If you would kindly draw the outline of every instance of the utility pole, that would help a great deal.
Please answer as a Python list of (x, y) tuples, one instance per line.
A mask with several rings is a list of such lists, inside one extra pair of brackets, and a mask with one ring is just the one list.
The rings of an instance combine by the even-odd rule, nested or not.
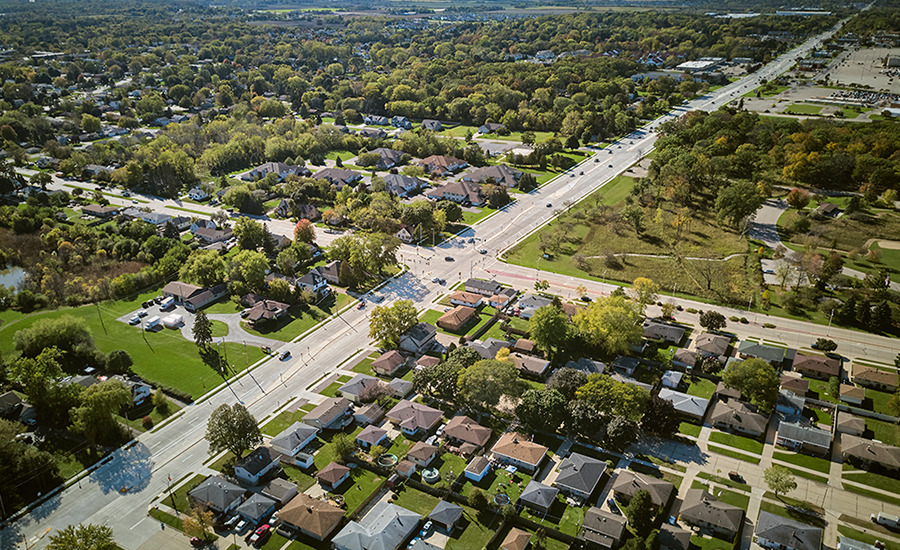
[(101, 325), (104, 331), (104, 334), (108, 334), (107, 330), (103, 321), (101, 313), (99, 306), (99, 302), (95, 303), (95, 304), (100, 322)]

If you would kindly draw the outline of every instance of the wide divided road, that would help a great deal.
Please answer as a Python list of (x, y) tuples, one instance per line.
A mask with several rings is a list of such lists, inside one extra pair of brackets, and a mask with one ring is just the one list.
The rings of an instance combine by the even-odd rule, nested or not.
[[(369, 345), (367, 311), (352, 308), (303, 340), (283, 347), (292, 351), (292, 359), (282, 362), (272, 358), (205, 400), (186, 408), (179, 417), (153, 432), (142, 434), (132, 446), (115, 451), (105, 463), (79, 482), (58, 493), (0, 532), (0, 548), (46, 546), (48, 535), (69, 525), (84, 522), (110, 525), (122, 547), (134, 550), (161, 528), (158, 523), (146, 516), (148, 507), (157, 496), (165, 492), (170, 478), (174, 481), (193, 472), (201, 472), (208, 453), (203, 435), (210, 412), (220, 404), (242, 401), (258, 419), (264, 417), (295, 397), (310, 397), (307, 389), (356, 351)], [(447, 288), (430, 282), (434, 276), (453, 281), (474, 275), (490, 275), (519, 286), (535, 271), (499, 263), (494, 259), (498, 253), (550, 220), (555, 210), (586, 196), (622, 172), (650, 150), (657, 136), (643, 129), (603, 150), (574, 170), (575, 176), (564, 175), (529, 195), (520, 195), (513, 205), (478, 224), (461, 237), (477, 237), (473, 245), (460, 238), (431, 250), (404, 246), (400, 254), (411, 269), (377, 291), (388, 300), (409, 299), (422, 309)], [(833, 33), (837, 26), (774, 61), (756, 73), (681, 107), (650, 124), (650, 129), (693, 109), (713, 110), (757, 86), (762, 78), (771, 79), (793, 65), (799, 57)], [(576, 279), (541, 272), (540, 279), (547, 279), (562, 292), (579, 284)], [(823, 329), (815, 325), (779, 319), (782, 330), (812, 333)], [(174, 214), (184, 212), (170, 208), (176, 203), (155, 200), (139, 205)], [(273, 231), (290, 233), (288, 222), (268, 222)], [(608, 292), (610, 288), (586, 281), (594, 293)], [(843, 330), (840, 335), (859, 339), (867, 336)], [(199, 212), (206, 208), (184, 205)], [(483, 247), (488, 254), (478, 254)], [(831, 329), (834, 338), (838, 329)]]

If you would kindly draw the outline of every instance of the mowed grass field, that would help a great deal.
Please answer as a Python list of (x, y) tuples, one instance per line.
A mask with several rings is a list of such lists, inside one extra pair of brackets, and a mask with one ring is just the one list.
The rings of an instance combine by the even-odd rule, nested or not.
[[(125, 349), (134, 359), (133, 371), (147, 380), (184, 391), (197, 398), (223, 381), (220, 375), (201, 360), (195, 343), (182, 337), (180, 331), (165, 328), (158, 332), (142, 333), (141, 329), (116, 320), (116, 318), (140, 308), (142, 302), (159, 294), (155, 289), (128, 300), (109, 301), (98, 304), (40, 312), (25, 316), (4, 316), (5, 323), (0, 327), (0, 351), (7, 360), (17, 355), (14, 345), (14, 334), (19, 330), (31, 327), (38, 320), (69, 315), (82, 320), (92, 335), (97, 349), (105, 353), (118, 349)], [(236, 373), (244, 370), (247, 364), (253, 364), (264, 355), (258, 347), (246, 346), (246, 359), (243, 345), (227, 342), (221, 349)]]

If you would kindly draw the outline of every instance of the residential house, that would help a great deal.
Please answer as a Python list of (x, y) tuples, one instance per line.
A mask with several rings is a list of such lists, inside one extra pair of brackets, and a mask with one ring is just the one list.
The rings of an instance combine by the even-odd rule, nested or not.
[(76, 384), (80, 386), (85, 389), (101, 382), (95, 377), (90, 375), (73, 375), (65, 378), (61, 380), (62, 385), (67, 385)]
[(601, 374), (605, 371), (606, 367), (605, 363), (582, 357), (577, 360), (570, 361), (566, 363), (565, 367), (581, 371), (589, 375), (592, 374)]
[(404, 333), (401, 337), (399, 345), (401, 350), (416, 354), (421, 354), (431, 350), (436, 342), (436, 336), (437, 332), (434, 326), (427, 323), (420, 323), (416, 324)]
[(82, 214), (102, 219), (110, 219), (118, 215), (120, 209), (116, 206), (105, 206), (97, 204), (86, 204), (81, 209)]
[(694, 347), (698, 354), (708, 357), (714, 357), (718, 358), (726, 356), (728, 349), (731, 344), (731, 339), (727, 336), (705, 332), (697, 336), (694, 343)]
[(450, 419), (444, 428), (442, 435), (445, 440), (452, 445), (459, 446), (468, 445), (472, 446), (472, 452), (479, 450), (485, 446), (492, 436), (492, 429), (481, 425), (469, 417), (464, 415), (457, 415)]
[(194, 231), (192, 231), (195, 238), (205, 245), (209, 245), (227, 241), (233, 238), (234, 234), (231, 228), (218, 229), (206, 227), (199, 227)]
[(628, 376), (632, 376), (641, 363), (640, 359), (626, 356), (619, 356), (612, 362), (612, 368)]
[(538, 309), (548, 306), (552, 303), (551, 299), (547, 297), (529, 293), (524, 296), (518, 301), (517, 308), (518, 316), (524, 319), (530, 319)]
[(375, 164), (375, 168), (382, 170), (387, 170), (395, 166), (399, 165), (404, 154), (403, 152), (388, 148), (380, 147), (368, 152), (371, 154), (378, 155), (379, 159)]
[(844, 411), (838, 411), (837, 416), (836, 429), (836, 433), (847, 434), (861, 438), (866, 430), (866, 422), (862, 417), (856, 416)]
[(383, 407), (377, 403), (369, 403), (356, 410), (354, 414), (354, 420), (362, 426), (379, 423), (385, 416), (385, 411)]
[(423, 168), (426, 173), (439, 176), (447, 176), (466, 167), (467, 163), (465, 161), (452, 157), (440, 155), (433, 155), (418, 161), (417, 164)]
[(280, 183), (284, 181), (288, 175), (294, 174), (300, 176), (308, 177), (313, 173), (304, 166), (288, 165), (281, 162), (267, 162), (254, 168), (239, 177), (245, 181), (254, 181), (262, 179), (271, 173), (275, 175)]
[(675, 391), (668, 388), (662, 388), (658, 395), (660, 398), (671, 402), (679, 413), (690, 418), (697, 420), (702, 420), (709, 406), (709, 400), (684, 393)]
[(740, 357), (744, 359), (751, 358), (758, 358), (769, 362), (777, 366), (781, 366), (785, 358), (785, 349), (768, 345), (753, 341), (745, 340), (740, 343), (737, 352)]
[(204, 201), (210, 198), (209, 193), (205, 190), (199, 187), (195, 187), (190, 189), (188, 193), (188, 198), (195, 201)]
[(841, 213), (841, 209), (836, 205), (832, 203), (828, 202), (821, 202), (814, 211), (814, 213), (822, 216), (831, 218), (836, 217)]
[(327, 540), (343, 520), (345, 511), (325, 501), (310, 496), (304, 493), (300, 493), (276, 513), (280, 527), (296, 533), (300, 533), (319, 541)]
[(669, 482), (629, 470), (620, 470), (612, 487), (612, 492), (617, 500), (627, 504), (638, 490), (645, 490), (649, 492), (653, 503), (657, 506), (664, 506), (668, 504), (672, 497), (676, 492), (673, 484)]
[(661, 379), (661, 383), (663, 387), (669, 388), (675, 390), (681, 385), (684, 374), (683, 372), (672, 370), (666, 370)]
[(479, 318), (477, 310), (473, 308), (464, 306), (457, 306), (445, 313), (436, 321), (437, 326), (450, 332), (459, 333), (463, 331), (463, 328)]
[(263, 299), (256, 302), (249, 310), (245, 318), (248, 323), (251, 327), (280, 319), (287, 315), (290, 305), (285, 303), (275, 301), (273, 300)]
[(806, 423), (782, 421), (779, 424), (775, 443), (794, 451), (821, 457), (827, 456), (831, 446), (831, 431), (818, 428)]
[(355, 171), (338, 168), (325, 168), (312, 175), (316, 179), (322, 179), (326, 180), (333, 186), (340, 189), (347, 185), (354, 185), (362, 179), (362, 174)]
[(322, 430), (334, 430), (341, 429), (347, 425), (352, 421), (352, 403), (347, 399), (342, 397), (327, 398), (302, 418), (303, 422), (309, 424)]
[(809, 380), (803, 378), (795, 373), (783, 373), (781, 377), (781, 383), (780, 388), (788, 390), (797, 395), (806, 396), (809, 390)]
[(285, 430), (276, 435), (270, 442), (271, 447), (278, 452), (288, 456), (294, 457), (317, 437), (319, 430), (317, 427), (297, 421)]
[(715, 537), (727, 540), (733, 540), (742, 527), (744, 516), (744, 509), (718, 500), (713, 494), (701, 489), (689, 489), (680, 508), (680, 518), (686, 523), (712, 533)]
[(277, 505), (276, 501), (260, 493), (252, 493), (235, 511), (252, 526), (258, 525), (270, 516), (275, 510)]
[(840, 359), (819, 355), (797, 353), (793, 362), (793, 368), (796, 372), (809, 377), (823, 380), (827, 380), (832, 377), (840, 377), (841, 373), (841, 363)]
[(395, 235), (400, 241), (404, 243), (409, 244), (413, 242), (415, 229), (411, 226), (405, 224), (401, 224), (400, 228)]
[(452, 534), (463, 515), (464, 510), (462, 507), (442, 499), (437, 503), (435, 507), (428, 515), (429, 520), (443, 528), (447, 534)]
[(391, 423), (398, 425), (405, 434), (410, 435), (416, 435), (429, 432), (440, 422), (442, 415), (441, 411), (416, 402), (406, 400), (402, 400), (389, 411), (386, 416)]
[(390, 124), (398, 128), (405, 129), (412, 129), (412, 123), (404, 116), (398, 116), (400, 115), (391, 117)]
[(390, 350), (372, 362), (371, 366), (377, 374), (385, 376), (392, 376), (405, 365), (406, 361), (405, 357), (396, 350)]
[(333, 492), (343, 483), (350, 478), (350, 468), (344, 465), (335, 462), (331, 462), (320, 470), (316, 475), (317, 481), (326, 491)]
[(841, 437), (841, 451), (843, 460), (870, 470), (874, 466), (897, 474), (900, 473), (900, 447), (889, 445), (869, 439), (844, 433)]
[(709, 417), (709, 422), (718, 429), (755, 438), (759, 438), (765, 433), (769, 418), (760, 414), (751, 406), (735, 399), (726, 401), (717, 401)]
[(529, 354), (535, 353), (536, 347), (535, 343), (532, 341), (524, 338), (520, 338), (513, 344), (512, 351), (520, 353)]
[(680, 345), (684, 337), (686, 331), (685, 327), (678, 325), (663, 323), (648, 319), (644, 321), (642, 325), (644, 338), (651, 340), (658, 340), (675, 345)]
[(420, 125), (421, 129), (435, 132), (439, 132), (443, 129), (441, 121), (430, 119), (423, 119)]
[(491, 337), (483, 341), (484, 342), (477, 340), (468, 342), (466, 345), (476, 350), (483, 359), (495, 359), (497, 352), (504, 348), (509, 348), (512, 344), (512, 342), (498, 339)]
[(582, 530), (578, 538), (584, 540), (586, 548), (605, 550), (614, 550), (619, 547), (626, 531), (626, 518), (602, 510), (595, 506), (586, 511), (582, 525)]
[(801, 415), (805, 407), (806, 397), (795, 394), (789, 390), (780, 389), (776, 401), (776, 412), (778, 412), (788, 416)]
[(897, 391), (898, 387), (898, 374), (895, 372), (877, 369), (860, 365), (859, 363), (854, 363), (852, 369), (851, 380), (858, 385), (877, 390), (893, 393)]
[(761, 511), (758, 518), (754, 537), (755, 542), (762, 547), (774, 550), (821, 550), (823, 534), (822, 529), (765, 511)]
[(387, 137), (387, 132), (380, 128), (361, 128), (357, 133), (362, 137), (372, 139), (383, 139)]
[(227, 286), (223, 284), (208, 288), (204, 288), (191, 284), (178, 281), (174, 281), (167, 284), (161, 291), (164, 297), (172, 297), (176, 304), (180, 304), (190, 311), (195, 311), (226, 295), (227, 293)]
[(538, 468), (543, 461), (548, 449), (544, 446), (533, 442), (526, 436), (517, 432), (511, 431), (503, 434), (491, 450), (494, 460), (506, 464), (511, 464), (530, 473), (536, 472)]
[(115, 375), (111, 377), (120, 381), (128, 387), (132, 395), (132, 406), (137, 406), (141, 404), (152, 395), (152, 387), (144, 382), (139, 377), (128, 375)]
[(191, 503), (202, 506), (216, 512), (224, 514), (230, 513), (240, 505), (247, 491), (243, 488), (218, 476), (210, 476), (188, 493), (188, 498)]
[(450, 294), (448, 298), (452, 305), (465, 306), (472, 308), (476, 308), (481, 306), (483, 302), (483, 298), (480, 294), (462, 291), (458, 291)]
[(500, 123), (486, 122), (477, 129), (477, 133), (484, 134), (496, 133), (499, 131), (507, 129), (504, 124)]
[(464, 474), (466, 478), (476, 483), (480, 483), (490, 471), (491, 467), (490, 461), (485, 457), (480, 455), (472, 458), (464, 471)]
[(268, 483), (262, 490), (262, 494), (277, 502), (279, 506), (283, 506), (296, 497), (299, 492), (297, 484), (282, 478), (275, 478)]
[(164, 225), (169, 222), (173, 218), (170, 215), (157, 212), (144, 212), (140, 218), (147, 223), (160, 227)]
[(324, 265), (315, 268), (327, 282), (333, 285), (340, 285), (340, 272), (342, 263), (341, 260), (334, 260)]
[(739, 390), (727, 386), (722, 382), (718, 382), (714, 395), (718, 400), (723, 401), (728, 401), (732, 399), (741, 400), (742, 394)]
[(321, 218), (321, 212), (315, 205), (303, 203), (298, 204), (288, 201), (284, 209), (281, 208), (282, 201), (276, 209), (276, 213), (284, 217), (288, 217), (292, 214), (301, 219), (307, 219), (311, 221), (315, 221)]
[(509, 532), (500, 545), (500, 550), (526, 550), (530, 547), (532, 534), (516, 527), (512, 527)]
[(348, 523), (332, 540), (333, 547), (337, 550), (398, 550), (413, 534), (418, 529), (421, 518), (419, 514), (403, 508), (392, 503), (381, 501), (376, 504), (361, 520)]
[(479, 207), (484, 205), (485, 199), (480, 184), (463, 181), (453, 181), (437, 187), (426, 192), (427, 197), (434, 200), (448, 200), (459, 203), (465, 206), (469, 205)]
[(369, 397), (370, 402), (372, 393), (376, 391), (382, 386), (382, 382), (377, 378), (364, 374), (357, 374), (350, 380), (341, 386), (338, 390), (342, 396), (356, 403), (361, 402), (364, 398)]
[(429, 444), (419, 441), (414, 444), (407, 453), (406, 459), (412, 461), (419, 468), (426, 468), (438, 454), (438, 447), (434, 445)]
[(557, 488), (545, 485), (537, 481), (531, 480), (521, 494), (518, 501), (522, 505), (539, 514), (543, 514), (547, 513), (555, 501), (560, 491)]
[(389, 442), (387, 431), (374, 425), (367, 425), (356, 437), (356, 442), (362, 449), (370, 449), (379, 445), (386, 446)]
[(385, 185), (385, 190), (394, 195), (400, 197), (406, 197), (428, 186), (427, 182), (417, 177), (400, 174), (388, 174), (383, 177)]
[(577, 453), (572, 453), (562, 461), (558, 468), (558, 474), (553, 484), (565, 494), (588, 500), (596, 488), (606, 469), (606, 463), (598, 459)]
[(412, 461), (404, 459), (398, 463), (395, 469), (396, 473), (401, 476), (405, 478), (410, 478), (415, 474), (416, 470), (416, 465)]
[(365, 124), (372, 124), (382, 126), (386, 126), (390, 124), (390, 120), (386, 116), (374, 115), (366, 115), (363, 119)]
[(663, 523), (659, 530), (659, 534), (660, 550), (689, 550), (691, 546), (691, 531), (667, 523)]
[(234, 466), (234, 474), (237, 479), (251, 485), (257, 485), (265, 476), (278, 469), (280, 465), (280, 457), (279, 453), (270, 447), (260, 446), (246, 456), (237, 461)]
[(313, 292), (315, 296), (320, 297), (327, 295), (330, 291), (328, 286), (328, 282), (322, 274), (316, 269), (311, 269), (311, 270), (295, 281), (296, 286), (303, 290), (309, 290)]
[(413, 382), (399, 378), (395, 378), (386, 383), (386, 390), (389, 395), (401, 399), (406, 397), (413, 389)]
[(540, 380), (545, 377), (550, 367), (550, 362), (541, 358), (529, 355), (524, 355), (517, 352), (514, 352), (509, 354), (509, 359), (519, 371), (521, 375), (526, 377)]
[(840, 400), (853, 405), (861, 406), (866, 397), (866, 390), (861, 387), (841, 383), (839, 387)]
[(494, 281), (472, 278), (468, 278), (465, 283), (465, 291), (468, 293), (475, 293), (485, 297), (489, 297), (500, 293), (502, 286), (498, 283)]
[(441, 361), (441, 359), (437, 357), (429, 355), (422, 355), (416, 360), (415, 365), (415, 369), (432, 367), (438, 365)]
[(475, 168), (462, 176), (462, 180), (481, 184), (490, 183), (508, 188), (513, 188), (517, 187), (518, 183), (524, 172), (503, 164)]
[(654, 387), (650, 384), (642, 382), (632, 377), (626, 376), (616, 371), (614, 371), (609, 374), (610, 378), (617, 382), (632, 385), (639, 388), (643, 389), (649, 393), (653, 391)]
[(516, 293), (510, 289), (505, 289), (512, 291), (511, 293), (503, 292), (499, 294), (495, 294), (488, 298), (488, 304), (493, 307), (499, 310), (503, 310), (512, 302), (515, 297)]

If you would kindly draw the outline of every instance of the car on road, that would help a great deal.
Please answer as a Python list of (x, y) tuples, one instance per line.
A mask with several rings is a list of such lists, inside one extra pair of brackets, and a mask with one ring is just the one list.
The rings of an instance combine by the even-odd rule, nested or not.
[(593, 161), (596, 163), (599, 163), (600, 162), (599, 158), (597, 158)]
[(433, 283), (439, 283), (441, 279), (438, 277), (434, 277), (432, 280)]
[(366, 305), (365, 301), (360, 301), (360, 302), (356, 308), (360, 310), (363, 309), (367, 306)]
[(271, 534), (270, 530), (270, 526), (267, 524), (265, 524), (255, 530), (253, 534), (250, 538), (250, 543), (256, 546), (260, 546), (265, 543)]
[(548, 203), (550, 202), (546, 203), (546, 207), (549, 208), (553, 207), (552, 206), (552, 203)]
[(129, 320), (129, 324), (131, 325), (135, 325), (139, 324), (141, 320), (139, 316), (135, 315)]
[(450, 262), (452, 262), (456, 260), (451, 256), (445, 256), (445, 261)]
[(609, 163), (608, 168), (613, 168), (613, 166), (614, 165), (610, 164)]
[(138, 200), (134, 199), (132, 199), (131, 202), (133, 204), (138, 204)]
[(439, 284), (443, 286), (444, 285), (446, 285), (446, 280), (442, 278), (439, 280)]
[(380, 303), (384, 300), (384, 296), (380, 295), (376, 295), (374, 294), (370, 296), (371, 301), (372, 301), (376, 303)]
[(575, 177), (575, 173), (573, 171), (570, 175), (570, 177)]
[(280, 354), (279, 359), (283, 361), (287, 359), (291, 356), (291, 353), (288, 349)]
[(130, 192), (126, 191), (123, 191), (122, 194), (123, 197), (129, 197), (131, 196)]
[(486, 254), (487, 254), (487, 249), (481, 248), (478, 252), (483, 255)]
[(584, 175), (584, 172), (582, 171), (581, 170), (579, 175)]
[(621, 512), (618, 507), (614, 499), (610, 497), (607, 501), (608, 506), (611, 512), (618, 515), (621, 515)]
[(475, 242), (475, 238), (473, 237), (469, 237), (467, 241), (470, 245), (471, 244)]
[(728, 475), (731, 480), (740, 483), (745, 483), (744, 479), (739, 473), (735, 471), (731, 471)]
[(585, 295), (581, 297), (581, 300), (585, 302), (591, 302), (592, 300), (590, 297)]

